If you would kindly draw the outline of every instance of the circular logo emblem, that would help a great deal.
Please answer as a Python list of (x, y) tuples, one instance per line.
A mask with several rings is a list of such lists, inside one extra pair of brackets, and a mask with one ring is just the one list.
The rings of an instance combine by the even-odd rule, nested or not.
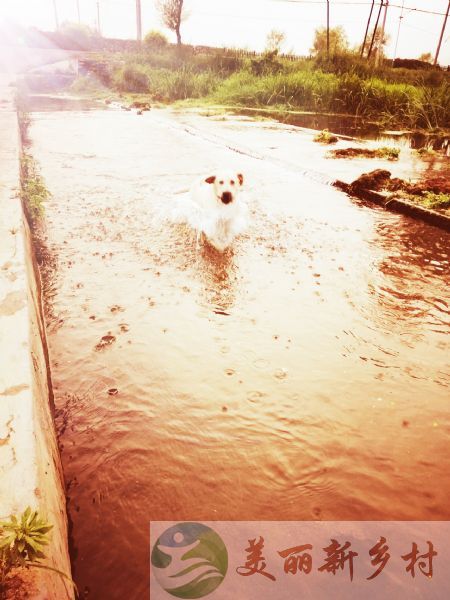
[(151, 561), (154, 575), (158, 582), (164, 590), (173, 596), (185, 599), (192, 599), (201, 598), (213, 592), (222, 582), (226, 574), (228, 566), (228, 555), (227, 550), (220, 536), (210, 528), (201, 523), (181, 523), (167, 529), (158, 539), (154, 545), (151, 556)]

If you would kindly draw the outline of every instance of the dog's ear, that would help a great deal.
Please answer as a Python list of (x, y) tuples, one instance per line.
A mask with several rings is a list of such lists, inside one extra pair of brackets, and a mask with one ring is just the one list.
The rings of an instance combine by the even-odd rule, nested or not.
[(237, 175), (239, 182), (242, 187), (244, 180), (244, 179), (243, 175), (240, 173), (237, 174)]
[(216, 176), (211, 176), (205, 179), (206, 184), (207, 183), (212, 184), (215, 182), (216, 178)]

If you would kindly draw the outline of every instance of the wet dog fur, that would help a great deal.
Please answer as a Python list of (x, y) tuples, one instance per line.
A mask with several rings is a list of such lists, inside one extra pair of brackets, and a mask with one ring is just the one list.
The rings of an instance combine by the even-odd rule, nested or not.
[(202, 178), (193, 185), (190, 192), (192, 211), (188, 216), (188, 222), (197, 232), (197, 245), (203, 236), (217, 250), (222, 252), (231, 245), (235, 238), (245, 229), (247, 222), (247, 205), (240, 195), (244, 180), (243, 174), (231, 171), (219, 171)]

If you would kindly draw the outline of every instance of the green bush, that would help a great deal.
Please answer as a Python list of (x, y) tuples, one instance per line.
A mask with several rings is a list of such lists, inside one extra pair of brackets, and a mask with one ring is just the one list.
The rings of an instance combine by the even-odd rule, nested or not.
[[(259, 58), (244, 58), (236, 53), (214, 49), (199, 52), (190, 46), (177, 47), (168, 45), (156, 52), (144, 51), (114, 56), (114, 60), (122, 59), (122, 65), (109, 59), (109, 69), (113, 71), (113, 86), (120, 91), (151, 93), (156, 100), (168, 101), (206, 97), (222, 104), (259, 107), (276, 106), (281, 108), (356, 115), (391, 126), (431, 128), (450, 127), (450, 76), (446, 73), (435, 69), (415, 71), (401, 68), (393, 69), (385, 60), (377, 67), (352, 52), (343, 52), (326, 59), (322, 54), (315, 58), (290, 61), (273, 53), (267, 53)], [(155, 39), (159, 34), (150, 32)]]
[(251, 60), (251, 70), (254, 75), (262, 75), (279, 73), (283, 70), (283, 66), (277, 58), (278, 53), (275, 49), (274, 51), (266, 52), (259, 58)]
[(150, 50), (154, 50), (160, 51), (164, 49), (168, 46), (168, 40), (166, 36), (162, 33), (156, 30), (152, 30), (145, 35), (144, 40), (144, 45)]

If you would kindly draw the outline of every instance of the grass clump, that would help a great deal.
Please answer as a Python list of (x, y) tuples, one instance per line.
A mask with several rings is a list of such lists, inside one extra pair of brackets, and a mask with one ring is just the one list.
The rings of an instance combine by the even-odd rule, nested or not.
[(434, 209), (446, 209), (450, 208), (450, 194), (446, 193), (436, 193), (428, 191), (421, 197), (414, 196), (414, 200), (417, 200), (427, 208)]
[(396, 160), (398, 160), (400, 153), (400, 149), (395, 147), (380, 147), (375, 150), (375, 154), (377, 158), (386, 159), (391, 161)]
[(349, 148), (342, 148), (330, 151), (330, 155), (334, 158), (354, 158), (358, 157), (363, 158), (377, 158), (389, 160), (391, 161), (398, 160), (400, 153), (400, 149), (395, 147), (382, 147), (374, 149), (368, 148), (357, 148), (351, 147)]
[(234, 104), (240, 106), (254, 106), (258, 107), (277, 106), (283, 106), (290, 109), (299, 108), (316, 112), (327, 112), (332, 104), (335, 97), (338, 81), (336, 75), (317, 71), (293, 71), (289, 70), (279, 73), (257, 76), (246, 69), (230, 76), (219, 87), (214, 95), (214, 100), (224, 104)]
[(338, 142), (338, 137), (330, 133), (328, 129), (325, 129), (322, 131), (313, 138), (313, 141), (316, 142), (324, 144), (333, 144)]
[(425, 147), (421, 147), (423, 148), (416, 149), (415, 152), (418, 155), (422, 157), (435, 156), (437, 155), (437, 153), (434, 149)]
[(44, 212), (44, 204), (50, 197), (50, 193), (46, 187), (42, 177), (39, 172), (36, 162), (31, 155), (24, 153), (21, 158), (20, 164), (21, 172), (21, 196), (25, 209), (33, 221), (43, 216)]
[(150, 95), (153, 100), (164, 102), (170, 102), (192, 98), (200, 98), (208, 96), (215, 88), (219, 81), (218, 75), (211, 71), (196, 72), (190, 65), (183, 65), (176, 69), (158, 68), (142, 65), (128, 64), (117, 69), (113, 75), (114, 86), (120, 92), (145, 93)]

